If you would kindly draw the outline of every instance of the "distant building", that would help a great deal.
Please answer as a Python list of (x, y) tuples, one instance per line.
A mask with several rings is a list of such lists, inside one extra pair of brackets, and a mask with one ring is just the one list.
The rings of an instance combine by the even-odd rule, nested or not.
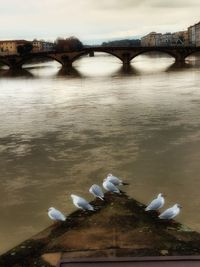
[(188, 46), (189, 42), (188, 31), (178, 31), (180, 32), (176, 32), (172, 34), (172, 46)]
[(188, 31), (182, 31), (173, 33), (168, 32), (164, 34), (153, 32), (152, 32), (141, 38), (141, 45), (144, 46), (163, 46), (161, 47), (168, 46), (187, 46), (189, 41), (188, 40)]
[(189, 27), (188, 29), (189, 45), (196, 46), (200, 46), (200, 22), (197, 23)]
[(42, 47), (43, 51), (50, 51), (54, 50), (55, 46), (55, 44), (50, 42), (42, 42)]
[(0, 41), (0, 53), (3, 54), (9, 55), (12, 54), (17, 54), (17, 47), (21, 45), (24, 45), (30, 42), (26, 41), (27, 40), (2, 40), (4, 41)]
[(196, 46), (200, 46), (200, 22), (196, 24), (195, 25), (195, 32)]
[(33, 49), (32, 51), (34, 52), (38, 52), (42, 51), (42, 42), (36, 39), (35, 39), (32, 41)]
[(156, 46), (160, 46), (161, 38), (162, 34), (160, 33), (152, 32), (150, 33), (145, 36), (141, 38), (141, 46), (147, 47)]
[(191, 26), (188, 28), (189, 45), (193, 46), (196, 46), (196, 38), (195, 34), (196, 36), (195, 31), (195, 25)]
[(172, 44), (172, 34), (168, 32), (169, 33), (162, 34), (161, 37), (160, 45), (163, 46), (171, 46)]
[(32, 43), (33, 47), (33, 52), (51, 51), (54, 50), (55, 44), (50, 42), (47, 42), (39, 40), (34, 39)]

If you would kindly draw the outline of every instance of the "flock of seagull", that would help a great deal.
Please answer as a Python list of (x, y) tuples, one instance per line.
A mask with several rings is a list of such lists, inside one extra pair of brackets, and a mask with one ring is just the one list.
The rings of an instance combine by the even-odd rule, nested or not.
[[(106, 178), (103, 181), (103, 188), (107, 191), (112, 193), (121, 194), (121, 192), (118, 187), (119, 186), (124, 185), (128, 185), (127, 184), (117, 177), (112, 175), (113, 174), (108, 174)], [(71, 194), (71, 197), (74, 205), (78, 208), (84, 210), (95, 211), (95, 209), (88, 201), (81, 197), (73, 194)], [(176, 204), (171, 207), (167, 209), (158, 216), (161, 219), (168, 220), (172, 219), (180, 213), (180, 209), (183, 208), (178, 204)], [(145, 209), (145, 211), (156, 211), (163, 207), (165, 203), (164, 195), (161, 192)], [(48, 209), (48, 215), (52, 220), (57, 221), (64, 221), (66, 220), (66, 216), (58, 210), (53, 207), (52, 207)], [(100, 200), (104, 201), (104, 194), (101, 187), (99, 185), (93, 184), (88, 191), (96, 197), (102, 199)]]

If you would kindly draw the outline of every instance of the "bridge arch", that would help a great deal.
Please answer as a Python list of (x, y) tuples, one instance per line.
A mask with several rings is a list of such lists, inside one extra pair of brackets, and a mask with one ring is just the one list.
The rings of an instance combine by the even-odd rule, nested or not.
[(36, 62), (38, 59), (38, 61), (42, 59), (50, 59), (55, 61), (62, 65), (63, 65), (62, 61), (61, 61), (57, 58), (54, 57), (49, 54), (42, 54), (40, 55), (31, 54), (27, 55), (23, 57), (22, 58), (17, 64), (20, 68), (21, 67), (25, 64), (28, 64), (31, 60), (35, 59), (34, 60), (36, 59)]
[[(113, 56), (119, 59), (123, 64), (130, 63), (131, 61), (131, 60), (140, 55), (143, 54), (151, 52), (157, 52), (165, 54), (167, 54), (176, 60), (178, 59), (180, 55), (175, 53), (173, 53), (173, 51), (167, 49), (161, 48), (152, 48), (152, 50), (149, 46), (148, 49), (146, 49), (139, 51), (135, 51), (129, 50), (129, 48), (122, 50), (118, 50), (116, 47), (116, 51), (113, 51), (108, 48), (110, 47), (104, 48), (106, 49), (100, 47), (92, 49), (90, 51), (86, 51), (79, 54), (74, 57), (72, 61), (73, 62), (77, 60), (84, 55), (90, 54), (88, 53), (91, 51), (92, 51), (98, 53), (105, 53)], [(113, 50), (115, 50), (114, 48)]]
[(168, 50), (163, 49), (159, 49), (151, 48), (153, 49), (144, 50), (139, 52), (134, 55), (133, 54), (130, 58), (130, 62), (131, 61), (135, 58), (140, 55), (149, 53), (154, 52), (160, 53), (162, 54), (166, 54), (170, 56), (176, 60), (177, 59), (177, 55), (172, 52)]
[(69, 51), (63, 52), (55, 51), (32, 53), (25, 55), (16, 55), (4, 57), (0, 57), (0, 61), (11, 68), (21, 68), (23, 64), (27, 63), (33, 59), (41, 59), (45, 58), (57, 61), (59, 63), (65, 68), (70, 68), (73, 62), (77, 60), (83, 56), (93, 52), (100, 52), (105, 53), (111, 55), (120, 60), (123, 64), (124, 67), (130, 65), (131, 60), (140, 55), (150, 52), (156, 52), (168, 54), (176, 60), (176, 62), (184, 62), (186, 57), (196, 52), (200, 51), (200, 47), (177, 47), (179, 46), (173, 47), (103, 47), (97, 46), (99, 47), (93, 47), (85, 48), (80, 51)]
[(0, 63), (2, 63), (8, 67), (11, 68), (11, 67), (10, 63), (5, 60), (4, 61), (1, 57), (0, 59)]
[(123, 62), (123, 59), (115, 53), (111, 51), (107, 51), (103, 49), (101, 51), (97, 50), (96, 52), (94, 49), (94, 53), (95, 52), (105, 53), (113, 56), (117, 58), (121, 61)]
[(196, 51), (191, 51), (187, 54), (185, 58), (186, 58), (192, 55), (199, 54), (200, 56), (200, 46), (199, 49), (194, 50)]
[[(102, 49), (101, 50), (97, 49), (99, 50), (92, 49), (91, 51), (98, 53), (105, 53), (113, 56), (117, 58), (122, 62), (123, 62), (123, 59), (119, 56), (117, 55), (113, 52)], [(85, 51), (81, 53), (73, 58), (72, 62), (76, 61), (77, 60), (83, 56), (86, 55), (87, 55), (91, 52)]]
[(84, 56), (89, 54), (89, 52), (88, 51), (85, 51), (81, 52), (76, 55), (72, 58), (72, 62), (74, 62)]

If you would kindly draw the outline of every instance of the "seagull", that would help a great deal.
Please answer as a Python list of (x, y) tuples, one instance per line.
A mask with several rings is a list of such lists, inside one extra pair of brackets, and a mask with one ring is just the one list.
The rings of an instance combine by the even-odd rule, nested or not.
[(165, 202), (165, 200), (162, 193), (158, 194), (157, 198), (156, 198), (146, 207), (145, 211), (156, 210), (157, 210), (163, 207)]
[(125, 185), (127, 185), (127, 183), (125, 183), (120, 179), (118, 177), (111, 175), (113, 174), (108, 174), (106, 178), (106, 180), (110, 182), (116, 186)]
[(100, 186), (99, 186), (95, 184), (94, 184), (90, 187), (89, 192), (95, 196), (96, 197), (101, 198), (99, 199), (104, 200), (104, 194)]
[(48, 210), (48, 215), (52, 220), (57, 221), (65, 221), (66, 219), (66, 217), (58, 210), (53, 207), (50, 207)]
[(159, 218), (162, 219), (170, 220), (171, 219), (178, 215), (180, 213), (180, 209), (182, 208), (179, 204), (175, 204), (175, 205), (170, 208), (169, 208), (159, 215)]
[(94, 211), (94, 207), (91, 205), (90, 205), (88, 201), (87, 201), (83, 198), (76, 195), (71, 194), (71, 196), (73, 203), (76, 207), (80, 209)]
[(112, 183), (106, 179), (104, 179), (103, 186), (105, 190), (113, 193), (117, 193), (120, 194), (121, 193), (119, 189)]

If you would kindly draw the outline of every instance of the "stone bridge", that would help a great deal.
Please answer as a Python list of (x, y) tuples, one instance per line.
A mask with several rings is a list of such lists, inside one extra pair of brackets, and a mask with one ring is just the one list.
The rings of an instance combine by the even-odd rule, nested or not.
[(65, 68), (70, 68), (74, 61), (85, 55), (92, 54), (95, 52), (102, 52), (107, 53), (116, 57), (120, 60), (125, 67), (129, 65), (132, 59), (139, 55), (150, 52), (160, 52), (165, 53), (173, 57), (176, 62), (184, 62), (186, 57), (192, 54), (200, 51), (200, 47), (177, 47), (179, 46), (173, 47), (104, 47), (99, 46), (93, 47), (85, 48), (79, 51), (61, 52), (56, 51), (42, 52), (37, 52), (30, 53), (23, 55), (15, 54), (17, 55), (8, 55), (0, 56), (0, 62), (8, 66), (12, 69), (20, 68), (25, 64), (29, 62), (34, 59), (48, 58), (54, 60), (58, 62)]

